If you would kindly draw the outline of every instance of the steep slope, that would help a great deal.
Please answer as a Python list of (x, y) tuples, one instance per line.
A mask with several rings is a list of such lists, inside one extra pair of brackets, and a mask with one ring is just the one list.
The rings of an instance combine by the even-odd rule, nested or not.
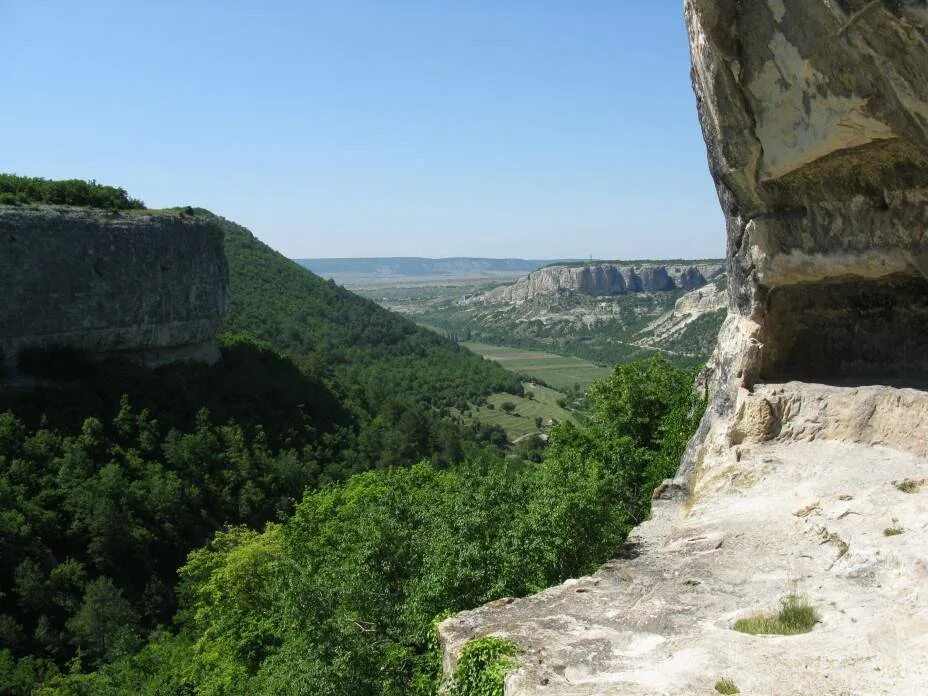
[(492, 392), (522, 393), (519, 379), (492, 362), (486, 361), (449, 340), (309, 272), (256, 239), (247, 229), (218, 217), (225, 236), (225, 248), (229, 266), (231, 293), (227, 331), (242, 331), (269, 343), (312, 373), (335, 378), (369, 409), (377, 410), (381, 401), (399, 398), (432, 407), (466, 406), (468, 401), (479, 401)]

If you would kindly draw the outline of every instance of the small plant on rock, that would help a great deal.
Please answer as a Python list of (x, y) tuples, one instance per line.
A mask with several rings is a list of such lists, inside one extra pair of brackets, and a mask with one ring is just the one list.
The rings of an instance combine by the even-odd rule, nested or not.
[(731, 695), (734, 694), (740, 694), (740, 691), (733, 681), (727, 678), (722, 678), (715, 683), (715, 691), (721, 694)]
[(900, 481), (894, 481), (893, 484), (900, 492), (911, 494), (916, 493), (925, 482), (924, 480), (920, 481), (906, 478)]
[(898, 524), (898, 520), (894, 517), (892, 520), (892, 526), (885, 528), (883, 532), (885, 536), (893, 536), (903, 534), (905, 530)]
[(737, 631), (754, 635), (765, 634), (794, 635), (809, 632), (820, 619), (818, 614), (806, 599), (791, 593), (781, 600), (781, 610), (775, 614), (761, 614), (741, 619), (735, 622), (733, 629)]

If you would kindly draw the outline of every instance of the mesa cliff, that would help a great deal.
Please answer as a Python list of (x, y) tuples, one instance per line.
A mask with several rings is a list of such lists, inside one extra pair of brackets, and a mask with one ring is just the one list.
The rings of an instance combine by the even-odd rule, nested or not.
[[(452, 617), (439, 626), (446, 672), (452, 672), (464, 644), (473, 637), (495, 635), (513, 640), (521, 651), (517, 666), (505, 679), (506, 694), (712, 694), (724, 677), (746, 694), (887, 694), (924, 692), (928, 671), (928, 392), (921, 391), (928, 369), (928, 9), (923, 1), (871, 2), (857, 0), (685, 0), (693, 83), (712, 173), (727, 223), (728, 315), (702, 383), (709, 395), (709, 407), (675, 478), (656, 491), (651, 520), (638, 527), (618, 555), (595, 573), (523, 599), (501, 601)], [(784, 595), (803, 596), (819, 615), (812, 631), (798, 635), (752, 635), (732, 630), (737, 619), (775, 611)]]
[(695, 289), (704, 285), (725, 272), (725, 265), (720, 262), (685, 264), (659, 263), (593, 263), (586, 265), (552, 265), (533, 271), (513, 284), (499, 287), (483, 294), (468, 298), (463, 302), (470, 304), (501, 303), (520, 303), (538, 296), (572, 292), (593, 296), (609, 296), (629, 293)]
[(214, 340), (227, 310), (229, 281), (220, 228), (215, 223), (193, 215), (141, 213), (113, 213), (86, 208), (39, 206), (0, 206), (0, 294), (5, 298), (0, 313), (0, 366), (5, 376), (16, 375), (23, 350), (68, 347), (98, 358), (118, 354), (153, 366), (180, 360), (214, 361), (219, 355)]

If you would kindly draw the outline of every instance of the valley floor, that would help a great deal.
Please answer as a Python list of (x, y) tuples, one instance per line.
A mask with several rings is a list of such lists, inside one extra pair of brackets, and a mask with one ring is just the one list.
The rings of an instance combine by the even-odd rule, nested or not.
[(574, 357), (539, 351), (478, 343), (461, 343), (464, 347), (486, 358), (499, 363), (504, 367), (512, 371), (542, 380), (555, 389), (568, 390), (573, 388), (584, 389), (595, 380), (604, 378), (612, 374), (612, 369)]

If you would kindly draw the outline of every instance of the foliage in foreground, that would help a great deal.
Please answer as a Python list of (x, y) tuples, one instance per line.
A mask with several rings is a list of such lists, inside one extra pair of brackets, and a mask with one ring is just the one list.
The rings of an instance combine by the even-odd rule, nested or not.
[[(289, 519), (259, 532), (240, 526), (220, 532), (204, 547), (192, 553), (182, 568), (176, 633), (157, 632), (139, 652), (118, 656), (95, 673), (58, 676), (50, 680), (44, 694), (111, 693), (234, 695), (259, 693), (345, 695), (433, 694), (439, 680), (432, 635), (433, 619), (505, 595), (525, 595), (570, 577), (590, 572), (617, 549), (634, 523), (646, 515), (649, 501), (643, 490), (649, 481), (672, 474), (700, 414), (690, 392), (690, 376), (659, 359), (623, 367), (593, 390), (594, 418), (588, 429), (562, 424), (551, 434), (551, 445), (542, 463), (529, 466), (479, 458), (445, 470), (424, 462), (410, 468), (365, 472), (343, 483), (308, 493)], [(475, 668), (472, 683), (493, 682), (494, 667), (486, 674)]]
[(491, 636), (470, 640), (463, 648), (453, 676), (453, 681), (449, 691), (456, 696), (504, 696), (504, 680), (507, 672), (516, 665), (515, 657), (518, 653), (518, 647), (511, 641)]
[(816, 623), (820, 621), (818, 613), (809, 603), (807, 599), (791, 593), (781, 600), (781, 609), (775, 614), (761, 614), (737, 620), (732, 628), (737, 631), (755, 635), (766, 634), (793, 635), (810, 632)]

